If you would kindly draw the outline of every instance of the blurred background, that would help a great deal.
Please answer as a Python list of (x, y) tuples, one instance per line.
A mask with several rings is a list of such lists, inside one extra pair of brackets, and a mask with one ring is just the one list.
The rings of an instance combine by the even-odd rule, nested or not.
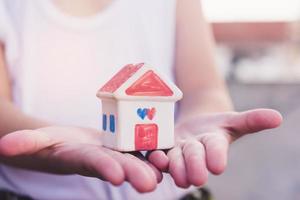
[(208, 186), (215, 195), (216, 200), (250, 200), (257, 199), (272, 200), (276, 199), (295, 200), (300, 200), (300, 65), (300, 0), (228, 0), (224, 1), (216, 0), (203, 0), (205, 13), (212, 26), (213, 32), (217, 42), (217, 50), (216, 54), (219, 66), (227, 81), (236, 109), (240, 111), (253, 108), (264, 107), (278, 109), (284, 115), (284, 123), (278, 130), (266, 131), (235, 143), (230, 150), (228, 169), (224, 174), (218, 177), (210, 176)]

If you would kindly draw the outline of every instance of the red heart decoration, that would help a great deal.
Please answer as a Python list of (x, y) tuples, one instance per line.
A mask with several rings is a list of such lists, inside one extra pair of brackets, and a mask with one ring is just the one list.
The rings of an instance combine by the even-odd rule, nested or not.
[(152, 109), (148, 109), (147, 116), (149, 120), (152, 120), (154, 118), (156, 111), (156, 109), (154, 108), (150, 108)]

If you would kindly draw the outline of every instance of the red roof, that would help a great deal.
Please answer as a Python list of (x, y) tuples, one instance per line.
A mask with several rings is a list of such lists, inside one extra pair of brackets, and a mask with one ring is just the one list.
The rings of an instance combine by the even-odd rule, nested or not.
[(138, 96), (171, 96), (173, 95), (173, 91), (168, 87), (168, 85), (163, 82), (157, 74), (156, 74), (151, 70), (149, 70), (129, 87), (130, 88), (126, 89), (126, 93), (127, 95)]
[[(149, 67), (143, 63), (137, 64), (129, 64), (125, 66), (118, 72), (98, 91), (97, 95), (99, 98), (104, 97), (126, 98), (143, 97), (160, 97), (164, 99), (173, 100), (179, 100), (182, 96), (182, 92), (171, 82), (166, 79), (162, 79), (156, 72), (153, 68)], [(117, 90), (122, 86), (123, 87), (122, 91)], [(171, 98), (163, 98), (165, 97), (173, 97)], [(126, 88), (121, 85), (126, 85)], [(130, 83), (128, 82), (130, 78)]]
[(102, 92), (108, 92), (113, 93), (134, 74), (144, 65), (144, 63), (140, 63), (138, 64), (129, 64), (124, 67), (107, 82), (100, 90)]

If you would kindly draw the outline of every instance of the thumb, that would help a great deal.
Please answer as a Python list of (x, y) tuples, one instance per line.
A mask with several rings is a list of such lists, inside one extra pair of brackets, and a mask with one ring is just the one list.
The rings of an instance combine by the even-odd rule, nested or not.
[(254, 109), (256, 110), (251, 110), (239, 113), (233, 114), (226, 122), (225, 128), (229, 130), (233, 136), (237, 138), (243, 135), (247, 134), (261, 131), (266, 129), (270, 129), (278, 127), (281, 123), (282, 121), (282, 117), (280, 113), (278, 111), (270, 109)]
[(21, 131), (17, 131), (6, 135), (0, 139), (0, 155), (9, 156), (29, 155), (55, 144), (55, 142), (48, 137), (48, 135), (41, 131), (35, 130), (23, 130)]

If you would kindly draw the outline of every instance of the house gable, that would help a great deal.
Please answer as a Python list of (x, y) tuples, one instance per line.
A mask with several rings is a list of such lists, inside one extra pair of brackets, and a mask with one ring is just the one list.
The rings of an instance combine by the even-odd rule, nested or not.
[(178, 87), (175, 84), (162, 74), (161, 74), (156, 70), (142, 63), (138, 64), (131, 64), (124, 67), (115, 75), (96, 93), (99, 98), (110, 98), (118, 100), (136, 100), (149, 101), (147, 100), (156, 101), (172, 101), (174, 102), (182, 98), (182, 93)]
[(161, 80), (159, 76), (151, 70), (149, 70), (137, 80), (128, 88), (125, 91), (127, 95), (136, 96), (172, 96), (173, 92), (163, 80)]

